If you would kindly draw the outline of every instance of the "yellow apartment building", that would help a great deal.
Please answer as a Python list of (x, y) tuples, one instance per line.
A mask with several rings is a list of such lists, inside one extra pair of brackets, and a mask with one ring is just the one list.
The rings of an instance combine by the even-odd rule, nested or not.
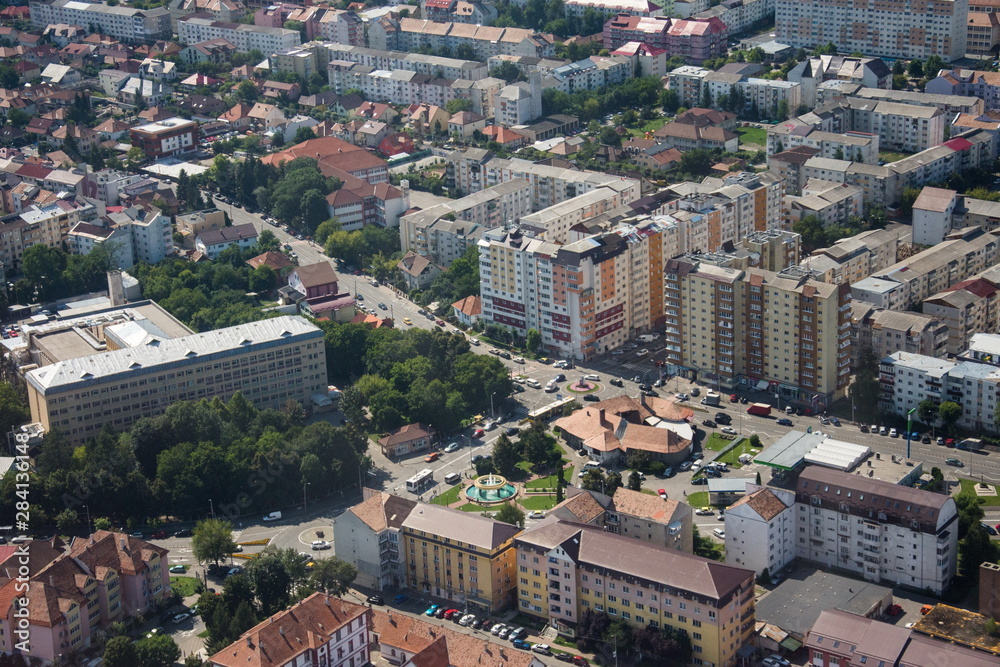
[(445, 599), (471, 613), (491, 614), (510, 605), (513, 601), (517, 581), (514, 551), (514, 538), (521, 530), (516, 527), (481, 515), (429, 504), (419, 504), (402, 523), (404, 559), (407, 585), (425, 594)]
[(613, 620), (623, 619), (635, 628), (671, 626), (686, 632), (691, 639), (693, 651), (692, 664), (708, 667), (728, 667), (737, 664), (737, 651), (752, 639), (755, 621), (754, 572), (692, 555), (667, 547), (637, 541), (629, 537), (605, 532), (598, 527), (548, 520), (516, 537), (518, 611), (539, 618), (570, 637), (585, 610), (605, 613)]

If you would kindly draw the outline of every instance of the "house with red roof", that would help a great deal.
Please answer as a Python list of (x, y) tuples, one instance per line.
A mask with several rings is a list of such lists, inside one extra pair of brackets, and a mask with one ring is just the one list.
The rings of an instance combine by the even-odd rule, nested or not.
[(487, 127), (483, 130), (483, 134), (506, 148), (511, 149), (519, 148), (524, 145), (527, 141), (526, 137), (506, 127), (499, 125), (492, 125)]
[(410, 251), (397, 263), (397, 269), (399, 269), (409, 290), (426, 288), (443, 269), (433, 262), (429, 257)]
[(400, 132), (387, 135), (381, 142), (378, 147), (378, 151), (383, 155), (387, 157), (392, 157), (397, 155), (414, 153), (417, 149), (411, 137), (407, 133)]
[(471, 295), (453, 303), (452, 305), (456, 318), (461, 322), (467, 326), (472, 326), (480, 319), (482, 312), (482, 304), (481, 297), (477, 295)]

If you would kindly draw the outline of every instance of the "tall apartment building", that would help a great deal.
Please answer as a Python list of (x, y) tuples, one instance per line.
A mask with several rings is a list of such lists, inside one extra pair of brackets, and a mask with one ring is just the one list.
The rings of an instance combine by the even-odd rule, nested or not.
[(879, 135), (879, 145), (884, 150), (895, 150), (909, 152), (920, 152), (944, 142), (945, 113), (938, 108), (856, 98), (846, 98), (852, 110), (851, 129), (869, 134)]
[(707, 224), (702, 225), (705, 236), (701, 244), (689, 244), (693, 252), (715, 252), (728, 242), (736, 243), (753, 232), (784, 228), (784, 215), (782, 209), (783, 180), (773, 173), (734, 172), (720, 178), (707, 177), (700, 184), (682, 183), (669, 188), (681, 196), (676, 202), (671, 204), (671, 210), (694, 212), (707, 218)]
[(868, 581), (897, 585), (941, 595), (949, 586), (957, 571), (958, 516), (954, 499), (949, 496), (891, 483), (821, 466), (809, 465), (800, 473), (795, 489), (798, 557), (826, 566), (855, 572)]
[(874, 101), (882, 101), (921, 106), (932, 106), (940, 109), (948, 116), (961, 113), (980, 115), (986, 108), (982, 99), (974, 94), (965, 95), (959, 94), (936, 94), (928, 91), (922, 92), (868, 87), (862, 84), (836, 80), (830, 80), (819, 85), (817, 92), (817, 103), (825, 105), (834, 102), (839, 98), (856, 98)]
[(668, 45), (668, 32), (671, 25), (671, 20), (668, 16), (644, 17), (625, 14), (621, 14), (608, 20), (603, 27), (603, 41), (604, 47), (610, 50), (614, 50), (629, 42), (638, 42), (666, 50)]
[(120, 5), (112, 6), (98, 2), (88, 2), (81, 0), (54, 0), (50, 2), (31, 2), (29, 6), (32, 26), (40, 30), (51, 24), (63, 24), (82, 27), (87, 31), (95, 30), (103, 34), (133, 43), (138, 42), (152, 42), (158, 40), (170, 40), (172, 33), (170, 11), (164, 7), (147, 10), (142, 10)]
[(402, 534), (407, 586), (416, 591), (451, 601), (474, 613), (485, 615), (493, 614), (512, 605), (517, 585), (514, 538), (521, 531), (518, 527), (476, 514), (430, 504), (418, 504), (402, 522)]
[(400, 547), (402, 523), (418, 504), (414, 501), (390, 494), (365, 488), (366, 499), (333, 519), (333, 541), (336, 557), (350, 563), (358, 569), (357, 585), (379, 591), (401, 588), (407, 579)]
[(859, 84), (869, 88), (892, 89), (892, 70), (880, 58), (860, 58), (837, 55), (823, 55), (808, 58), (799, 63), (788, 72), (787, 80), (802, 83), (802, 102), (811, 108), (816, 106), (816, 94), (817, 86), (825, 81), (833, 79)]
[(766, 569), (773, 575), (792, 562), (796, 555), (796, 540), (794, 500), (794, 493), (785, 490), (748, 484), (745, 495), (725, 510), (726, 560), (728, 564), (751, 569), (759, 575)]
[(660, 326), (663, 316), (662, 280), (663, 250), (663, 226), (651, 219), (636, 226), (622, 224), (613, 230), (561, 245), (526, 236), (518, 229), (496, 229), (486, 232), (479, 244), (483, 320), (507, 326), (523, 337), (532, 327), (541, 333), (543, 346), (554, 354), (584, 359), (618, 347), (637, 333)]
[(492, 27), (451, 22), (444, 22), (407, 18), (397, 20), (386, 17), (368, 27), (369, 46), (377, 49), (415, 52), (426, 46), (438, 51), (446, 46), (453, 54), (460, 45), (466, 45), (474, 49), (481, 60), (498, 55), (518, 55), (540, 57), (548, 57), (554, 55), (554, 36), (521, 28)]
[[(773, 22), (775, 11), (775, 0), (740, 0), (735, 2), (724, 2), (711, 7), (706, 6), (698, 8), (692, 12), (691, 18), (702, 20), (713, 18), (720, 20), (728, 30), (727, 34), (730, 39), (753, 28)], [(684, 4), (679, 0), (675, 0), (674, 4), (675, 10), (674, 15), (683, 17), (677, 8)]]
[(582, 231), (576, 226), (631, 202), (630, 188), (622, 190), (611, 187), (600, 187), (536, 212), (524, 214), (521, 218), (520, 227), (526, 235), (557, 244), (565, 244), (590, 234), (590, 231)]
[(178, 21), (178, 40), (185, 44), (196, 44), (215, 39), (223, 39), (232, 44), (240, 52), (248, 52), (256, 49), (268, 54), (301, 45), (301, 34), (296, 30), (291, 30), (226, 22), (192, 16)]
[(757, 258), (751, 265), (770, 271), (778, 272), (798, 264), (800, 260), (801, 237), (798, 233), (781, 230), (753, 231), (740, 240), (740, 245), (748, 252)]
[[(226, 400), (239, 390), (259, 408), (278, 408), (293, 399), (307, 406), (313, 394), (327, 392), (325, 349), (322, 331), (298, 316), (285, 316), (172, 339), (158, 327), (151, 327), (141, 334), (120, 339), (105, 352), (59, 360), (26, 373), (31, 417), (47, 431), (58, 429), (76, 444), (95, 436), (107, 424), (123, 430), (141, 417), (156, 416), (176, 401), (218, 397)], [(92, 332), (79, 332), (79, 336), (96, 337)], [(97, 339), (93, 349), (101, 349)]]
[(754, 268), (744, 270), (720, 266), (707, 256), (688, 256), (667, 260), (664, 300), (666, 323), (666, 358), (669, 372), (687, 375), (729, 389), (739, 386), (767, 388), (789, 400), (825, 406), (844, 393), (850, 375), (850, 286), (818, 282), (807, 272), (794, 267), (777, 273)]
[(858, 186), (814, 179), (808, 181), (803, 188), (801, 196), (785, 196), (786, 218), (786, 226), (790, 227), (808, 216), (815, 216), (824, 226), (839, 225), (847, 225), (852, 217), (860, 218), (863, 213), (863, 192)]
[(518, 591), (518, 610), (571, 636), (585, 611), (605, 612), (614, 620), (621, 620), (638, 630), (648, 626), (683, 630), (690, 638), (693, 651), (692, 664), (724, 667), (738, 664), (737, 652), (750, 641), (754, 628), (754, 574), (752, 570), (717, 563), (670, 548), (651, 544), (608, 532), (593, 526), (547, 520), (516, 537)]
[[(775, 0), (775, 33), (777, 41), (796, 47), (810, 48), (833, 42), (841, 52), (859, 52), (867, 56), (884, 56), (892, 58), (924, 59), (934, 54), (949, 62), (962, 58), (966, 55), (967, 36), (966, 25), (969, 5), (968, 0), (943, 0), (931, 7), (917, 0), (904, 0), (889, 6), (870, 0), (849, 5), (843, 5), (827, 0)], [(921, 28), (914, 31), (914, 19), (920, 20)]]

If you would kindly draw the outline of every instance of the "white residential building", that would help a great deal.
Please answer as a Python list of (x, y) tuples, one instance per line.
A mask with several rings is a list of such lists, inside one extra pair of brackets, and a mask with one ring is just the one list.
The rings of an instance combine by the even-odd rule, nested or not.
[(195, 242), (196, 249), (210, 259), (216, 259), (223, 251), (232, 246), (236, 246), (242, 250), (246, 250), (256, 245), (258, 236), (257, 232), (252, 224), (245, 224), (214, 230), (209, 230), (198, 235)]
[(746, 495), (725, 510), (726, 560), (728, 564), (755, 570), (758, 576), (766, 569), (773, 575), (793, 561), (796, 556), (796, 541), (795, 498), (794, 493), (779, 489), (748, 485)]
[(32, 1), (29, 6), (32, 25), (41, 30), (51, 24), (64, 24), (83, 27), (87, 31), (93, 29), (103, 34), (130, 42), (135, 41), (151, 42), (163, 39), (170, 39), (172, 32), (169, 10), (164, 7), (147, 10), (141, 10), (121, 5), (113, 6), (97, 2), (85, 2), (81, 0), (55, 0), (51, 2)]
[[(801, 92), (801, 84), (795, 82), (757, 78), (750, 78), (737, 84), (744, 97), (745, 110), (757, 109), (761, 117), (782, 120), (795, 113), (802, 101)], [(779, 113), (783, 106), (784, 116)]]
[(285, 29), (232, 23), (197, 17), (190, 17), (178, 21), (178, 38), (180, 42), (190, 45), (216, 39), (223, 39), (234, 45), (239, 52), (248, 52), (255, 49), (268, 54), (301, 45), (301, 37), (298, 31)]
[(809, 465), (800, 474), (796, 484), (797, 549), (799, 557), (821, 565), (855, 572), (868, 581), (897, 585), (941, 595), (949, 586), (956, 574), (957, 562), (958, 522), (956, 505), (952, 497), (815, 465)]
[(416, 505), (415, 501), (387, 493), (365, 489), (366, 500), (350, 508), (333, 520), (333, 541), (336, 557), (354, 565), (358, 571), (356, 584), (377, 591), (396, 589), (405, 584), (406, 574), (403, 570), (404, 559), (400, 549), (400, 527)]

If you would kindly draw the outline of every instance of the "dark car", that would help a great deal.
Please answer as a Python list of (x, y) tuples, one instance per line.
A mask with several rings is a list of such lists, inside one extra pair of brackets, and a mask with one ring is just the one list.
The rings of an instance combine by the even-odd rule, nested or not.
[(639, 384), (639, 389), (642, 391), (647, 391), (652, 389), (653, 388), (649, 385), (644, 383), (640, 383), (642, 384)]
[(659, 397), (659, 393), (652, 389), (648, 389), (650, 390), (646, 390), (642, 391), (643, 395), (644, 395), (648, 397)]
[(958, 459), (953, 458), (945, 459), (945, 464), (956, 467), (964, 467), (963, 462)]
[(561, 382), (566, 380), (566, 376), (562, 373), (557, 373), (553, 379), (553, 380), (557, 382)]
[(508, 427), (505, 431), (505, 435), (511, 437), (520, 435), (520, 430), (515, 427)]
[(622, 387), (624, 386), (624, 382), (620, 379), (616, 378), (614, 378), (610, 380), (610, 384), (613, 386)]
[(384, 600), (382, 596), (378, 595), (372, 595), (367, 597), (366, 601), (371, 604), (376, 605), (380, 605), (384, 604)]
[(701, 422), (703, 426), (705, 426), (709, 428), (714, 428), (716, 427), (716, 423), (712, 420), (706, 419)]
[(720, 412), (715, 415), (715, 420), (718, 424), (727, 425), (731, 424), (731, 416), (724, 412)]
[(477, 630), (483, 628), (485, 622), (484, 619), (476, 619), (471, 625), (472, 628)]
[(512, 643), (513, 647), (523, 650), (531, 650), (531, 645), (527, 642), (521, 639), (515, 639)]
[(155, 532), (151, 534), (151, 539), (166, 539), (168, 536), (167, 531), (160, 530)]
[(443, 607), (440, 607), (435, 611), (434, 616), (440, 619), (440, 618), (444, 618), (444, 617), (448, 610)]
[(691, 483), (693, 485), (702, 485), (707, 484), (708, 481), (706, 477), (702, 476), (692, 478)]
[(555, 658), (559, 661), (568, 663), (572, 661), (572, 655), (564, 652), (560, 652), (555, 654)]
[(593, 394), (586, 394), (583, 396), (583, 400), (589, 402), (597, 402), (601, 400), (597, 395)]
[(780, 418), (775, 422), (779, 425), (788, 426), (792, 426), (793, 424), (792, 420), (787, 418)]

